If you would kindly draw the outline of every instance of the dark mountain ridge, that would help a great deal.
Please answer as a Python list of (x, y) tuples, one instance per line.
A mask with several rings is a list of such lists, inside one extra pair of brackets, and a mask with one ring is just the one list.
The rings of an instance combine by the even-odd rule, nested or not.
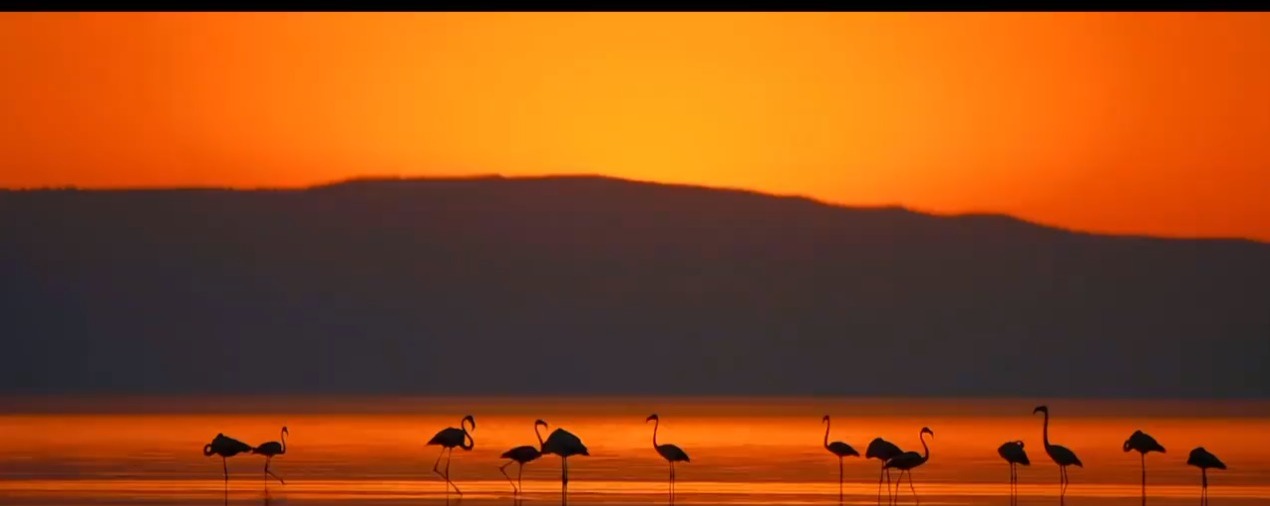
[(1253, 241), (1106, 236), (1059, 230), (997, 215), (931, 216), (896, 207), (846, 208), (794, 197), (590, 177), (359, 180), (301, 190), (52, 190), (0, 192), (0, 316), (8, 344), (0, 359), (0, 392), (526, 394), (753, 394), (1266, 397), (1270, 389), (1270, 245)]

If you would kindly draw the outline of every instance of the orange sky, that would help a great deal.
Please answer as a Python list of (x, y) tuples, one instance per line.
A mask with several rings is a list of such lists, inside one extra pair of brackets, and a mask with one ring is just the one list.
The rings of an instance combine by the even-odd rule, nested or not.
[(1270, 14), (883, 14), (510, 14), (33, 14), (0, 14), (0, 187), (75, 185), (87, 187), (196, 185), (295, 186), (365, 175), (596, 173), (638, 179), (748, 188), (851, 204), (892, 204), (939, 212), (995, 211), (1076, 229), (1189, 236), (1270, 237), (1270, 132)]

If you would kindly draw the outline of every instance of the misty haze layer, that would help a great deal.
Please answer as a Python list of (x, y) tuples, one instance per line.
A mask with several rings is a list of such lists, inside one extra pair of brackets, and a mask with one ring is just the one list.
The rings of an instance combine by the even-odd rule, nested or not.
[(10, 393), (71, 392), (179, 393), (664, 394), (1159, 396), (1268, 396), (1270, 380), (1270, 245), (1238, 240), (1173, 240), (1071, 233), (997, 216), (934, 217), (896, 208), (842, 208), (795, 198), (587, 177), (354, 182), (298, 191), (165, 190), (0, 192), (0, 391)]

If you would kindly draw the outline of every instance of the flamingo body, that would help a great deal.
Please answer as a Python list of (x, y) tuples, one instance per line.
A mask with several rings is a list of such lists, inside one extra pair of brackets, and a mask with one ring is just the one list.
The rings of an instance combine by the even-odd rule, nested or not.
[(1010, 469), (1011, 504), (1015, 504), (1017, 500), (1017, 465), (1021, 465), (1030, 466), (1030, 461), (1024, 449), (1024, 443), (1021, 441), (1011, 441), (1001, 444), (997, 451), (1000, 456), (1009, 463)]
[(679, 447), (673, 444), (664, 444), (655, 446), (657, 453), (669, 462), (690, 462), (690, 459), (687, 453)]
[(1012, 465), (1020, 465), (1030, 466), (1030, 461), (1024, 449), (1023, 441), (1010, 441), (1002, 444), (998, 449), (998, 454), (1005, 460)]
[[(540, 434), (537, 429), (538, 424), (546, 425), (544, 421), (539, 420), (534, 423), (535, 434), (539, 442), (539, 447), (527, 445), (519, 446), (513, 448), (501, 454), (501, 458), (509, 459), (510, 461), (499, 467), (500, 470), (513, 486), (514, 494), (520, 494), (523, 484), (521, 480), (523, 473), (523, 466), (527, 463), (539, 459), (543, 454), (540, 448), (544, 443)], [(513, 462), (518, 464), (518, 477), (516, 481), (512, 481), (510, 477), (506, 472), (505, 468)]]
[(1166, 453), (1166, 449), (1151, 436), (1138, 429), (1123, 443), (1123, 452), (1136, 451), (1143, 454), (1154, 452)]
[(252, 447), (244, 442), (223, 435), (223, 433), (218, 433), (211, 443), (205, 445), (203, 452), (204, 456), (209, 456), (216, 455), (222, 458), (224, 478), (226, 482), (228, 481), (227, 458), (232, 457), (241, 453), (248, 453), (252, 451)]
[(428, 445), (435, 445), (447, 448), (453, 448), (458, 447), (467, 450), (471, 449), (463, 445), (467, 442), (468, 434), (465, 430), (451, 427), (440, 431), (425, 444)]
[[(589, 456), (588, 450), (579, 437), (563, 429), (557, 428), (543, 442), (540, 434), (538, 435), (540, 442), (540, 450), (542, 454), (554, 454), (561, 457), (562, 468), (562, 504), (567, 502), (567, 493), (568, 473), (567, 458), (576, 455)], [(535, 433), (538, 434), (538, 425), (546, 427), (547, 423), (541, 419), (535, 421)]]
[(878, 504), (880, 504), (880, 494), (882, 486), (882, 482), (885, 475), (887, 483), (888, 499), (890, 496), (890, 470), (884, 465), (887, 461), (903, 452), (898, 446), (879, 437), (872, 439), (866, 448), (865, 459), (878, 459), (882, 464), (880, 468), (879, 477)]
[(284, 426), (280, 432), (280, 438), (281, 442), (273, 441), (264, 443), (252, 449), (251, 453), (266, 456), (265, 470), (266, 480), (268, 476), (274, 476), (280, 483), (285, 484), (284, 480), (271, 472), (269, 468), (272, 458), (286, 453), (286, 437), (289, 433), (288, 428)]
[(872, 440), (867, 447), (865, 457), (867, 459), (877, 459), (884, 462), (904, 452), (897, 446), (879, 437)]
[(506, 459), (510, 459), (515, 462), (522, 464), (528, 463), (541, 457), (542, 454), (537, 447), (525, 445), (513, 448), (503, 453), (500, 457)]
[(829, 452), (839, 457), (845, 457), (852, 456), (859, 457), (859, 453), (854, 448), (847, 444), (840, 441), (836, 441), (828, 444), (826, 447)]
[(1208, 495), (1207, 491), (1208, 487), (1207, 472), (1208, 469), (1219, 469), (1224, 470), (1228, 468), (1220, 459), (1202, 447), (1197, 447), (1190, 452), (1186, 464), (1197, 467), (1201, 469), (1202, 482), (1201, 497), (1201, 504), (1207, 504), (1208, 500)]
[(1043, 430), (1043, 440), (1044, 448), (1047, 454), (1060, 468), (1060, 505), (1064, 503), (1065, 492), (1069, 482), (1067, 474), (1067, 467), (1073, 465), (1084, 468), (1082, 463), (1072, 450), (1062, 446), (1051, 444), (1048, 438), (1048, 431), (1049, 411), (1047, 406), (1042, 405), (1034, 408), (1033, 414), (1039, 413), (1044, 413)]
[(554, 454), (564, 458), (575, 455), (589, 456), (588, 449), (577, 436), (563, 429), (556, 428), (548, 437), (542, 446), (542, 454)]
[[(930, 455), (928, 446), (924, 439), (925, 435), (929, 434), (933, 437), (933, 431), (927, 427), (923, 427), (919, 434), (924, 450), (924, 454), (919, 454), (911, 451), (901, 453), (886, 461), (883, 465), (884, 469), (899, 469), (901, 472), (900, 480), (902, 480), (904, 474), (907, 473), (909, 477), (910, 487), (913, 492), (915, 503), (919, 501), (912, 479), (911, 470), (926, 463), (929, 459)], [(898, 497), (898, 488), (901, 482), (897, 480), (895, 497)]]
[[(460, 428), (446, 428), (438, 431), (425, 445), (434, 445), (443, 447), (434, 465), (434, 472), (443, 477), (447, 485), (446, 492), (452, 486), (458, 494), (462, 495), (461, 490), (450, 480), (449, 469), (453, 449), (457, 447), (465, 451), (471, 450), (474, 446), (474, 440), (466, 427), (469, 422), (472, 426), (471, 430), (474, 431), (476, 427), (474, 417), (467, 415), (461, 420)], [(444, 454), (447, 458), (444, 472), (438, 468), (440, 460)]]
[(1202, 447), (1197, 447), (1190, 452), (1186, 464), (1203, 469), (1217, 469), (1226, 470), (1227, 466), (1217, 457)]
[(204, 456), (210, 456), (214, 454), (223, 457), (231, 457), (241, 453), (249, 453), (253, 450), (251, 446), (243, 442), (219, 433), (211, 443), (204, 446)]
[(670, 501), (673, 505), (675, 494), (675, 485), (676, 479), (675, 462), (690, 462), (688, 454), (678, 446), (673, 444), (663, 444), (659, 445), (657, 442), (657, 435), (660, 423), (660, 419), (658, 415), (654, 413), (646, 418), (646, 422), (651, 421), (655, 422), (654, 430), (652, 436), (652, 444), (655, 450), (669, 465), (669, 475), (668, 480)]
[(1067, 466), (1072, 465), (1083, 468), (1083, 463), (1072, 450), (1060, 445), (1050, 445), (1046, 447), (1048, 456), (1057, 464), (1061, 466)]

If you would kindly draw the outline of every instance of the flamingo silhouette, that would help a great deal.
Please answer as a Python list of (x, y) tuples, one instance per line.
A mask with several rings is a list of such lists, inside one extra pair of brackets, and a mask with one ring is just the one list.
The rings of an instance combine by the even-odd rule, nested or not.
[(1207, 504), (1208, 496), (1208, 492), (1207, 469), (1212, 468), (1224, 470), (1228, 468), (1220, 459), (1202, 447), (1197, 447), (1190, 452), (1186, 465), (1194, 466), (1201, 469), (1202, 475), (1201, 506)]
[[(542, 456), (540, 449), (544, 444), (541, 435), (538, 431), (538, 427), (539, 423), (545, 426), (545, 422), (535, 421), (534, 430), (539, 443), (539, 447), (530, 446), (528, 445), (515, 447), (503, 453), (500, 458), (511, 459), (499, 468), (512, 484), (514, 490), (514, 494), (519, 494), (523, 486), (522, 478), (524, 464), (536, 460)], [(510, 477), (505, 471), (505, 468), (512, 463), (518, 463), (518, 479), (513, 483)]]
[[(589, 456), (587, 448), (577, 436), (563, 429), (556, 428), (542, 445), (541, 454), (555, 454), (561, 457), (562, 465), (562, 503), (567, 503), (567, 492), (568, 476), (567, 457), (575, 455)], [(535, 423), (535, 433), (538, 425), (547, 426), (546, 422), (538, 419)]]
[(282, 455), (286, 453), (286, 437), (289, 433), (288, 429), (285, 425), (280, 432), (281, 443), (274, 441), (264, 443), (253, 449), (250, 453), (264, 455), (266, 456), (265, 470), (266, 480), (267, 481), (268, 476), (272, 476), (285, 485), (285, 481), (270, 471), (269, 467), (271, 462), (272, 458), (278, 455)]
[(654, 430), (652, 438), (652, 444), (657, 453), (669, 463), (669, 492), (670, 502), (673, 503), (674, 499), (674, 485), (676, 480), (675, 463), (679, 461), (686, 462), (690, 462), (688, 454), (676, 445), (672, 444), (657, 445), (657, 433), (659, 428), (660, 420), (658, 415), (654, 413), (646, 418), (646, 422), (651, 421), (655, 422)]
[(1030, 461), (1024, 449), (1024, 445), (1023, 441), (1012, 441), (1001, 444), (997, 451), (1000, 456), (1009, 463), (1011, 474), (1010, 478), (1011, 490), (1011, 503), (1017, 502), (1017, 465), (1021, 465), (1030, 466)]
[[(469, 452), (474, 446), (474, 440), (465, 425), (470, 422), (472, 426), (471, 431), (475, 431), (476, 425), (472, 415), (467, 415), (461, 420), (460, 428), (445, 428), (438, 432), (425, 445), (440, 445), (442, 449), (434, 466), (434, 472), (443, 477), (447, 484), (446, 492), (452, 485), (457, 494), (462, 495), (461, 490), (451, 480), (449, 474), (450, 462), (452, 455), (452, 450), (457, 447)], [(444, 473), (437, 468), (442, 455), (447, 455)]]
[(890, 471), (885, 465), (887, 461), (896, 456), (905, 453), (897, 446), (879, 437), (873, 439), (866, 448), (865, 459), (878, 459), (882, 464), (880, 467), (878, 497), (878, 504), (881, 504), (880, 494), (882, 489), (882, 485), (883, 475), (886, 479), (888, 496), (888, 503), (891, 499), (891, 488)]
[(1058, 445), (1050, 445), (1048, 437), (1048, 431), (1049, 411), (1047, 406), (1041, 405), (1034, 409), (1033, 414), (1040, 412), (1044, 413), (1043, 432), (1043, 442), (1046, 453), (1060, 468), (1060, 504), (1065, 496), (1065, 491), (1069, 482), (1067, 474), (1067, 467), (1071, 465), (1075, 465), (1083, 468), (1083, 464), (1079, 459), (1074, 452), (1065, 447)]
[(1142, 504), (1146, 505), (1146, 481), (1145, 458), (1146, 453), (1154, 451), (1162, 453), (1166, 453), (1165, 448), (1161, 445), (1151, 436), (1145, 433), (1140, 430), (1136, 430), (1123, 444), (1123, 451), (1128, 452), (1132, 450), (1139, 452), (1141, 459), (1142, 481)]
[(858, 457), (859, 453), (851, 446), (841, 441), (835, 441), (831, 443), (828, 441), (831, 425), (831, 420), (829, 415), (824, 415), (822, 421), (826, 426), (823, 445), (826, 450), (838, 457), (839, 465), (839, 502), (841, 503), (843, 499), (843, 458), (849, 456), (854, 456)]
[(910, 485), (916, 504), (920, 504), (920, 500), (917, 496), (911, 475), (911, 470), (927, 462), (929, 458), (929, 448), (924, 439), (925, 434), (929, 434), (933, 437), (933, 431), (927, 427), (923, 427), (919, 434), (924, 450), (925, 454), (919, 454), (911, 451), (902, 453), (893, 457), (883, 465), (888, 468), (895, 468), (900, 470), (901, 474), (899, 478), (896, 482), (895, 500), (898, 500), (898, 490), (904, 475), (908, 473)]
[(218, 433), (211, 443), (205, 445), (203, 452), (204, 456), (210, 456), (214, 454), (222, 457), (224, 477), (225, 483), (229, 481), (226, 458), (234, 456), (240, 453), (247, 453), (253, 451), (251, 446), (238, 440), (223, 435), (223, 433)]

